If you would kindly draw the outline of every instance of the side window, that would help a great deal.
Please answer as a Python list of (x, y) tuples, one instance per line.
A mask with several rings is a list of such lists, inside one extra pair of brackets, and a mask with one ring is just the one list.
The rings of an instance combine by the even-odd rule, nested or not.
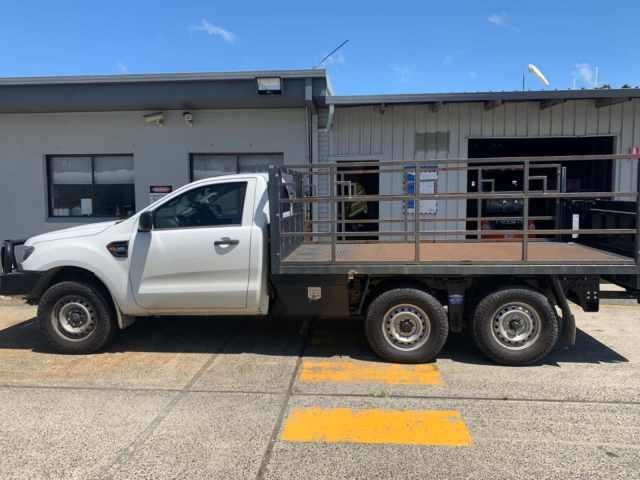
[(197, 227), (208, 227), (238, 225), (242, 224), (242, 215), (247, 182), (232, 182), (205, 186), (193, 189), (171, 200), (154, 211), (154, 229), (167, 229)]

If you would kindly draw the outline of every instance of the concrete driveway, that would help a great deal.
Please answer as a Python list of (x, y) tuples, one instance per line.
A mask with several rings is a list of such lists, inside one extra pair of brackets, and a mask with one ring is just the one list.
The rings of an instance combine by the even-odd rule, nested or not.
[(640, 478), (640, 306), (607, 304), (598, 315), (576, 312), (579, 329), (576, 349), (558, 349), (544, 365), (524, 368), (501, 367), (487, 363), (467, 336), (452, 336), (436, 364), (403, 367), (376, 361), (367, 348), (358, 325), (351, 322), (309, 323), (302, 320), (273, 326), (260, 319), (148, 319), (122, 333), (109, 352), (88, 356), (62, 356), (47, 351), (33, 320), (35, 309), (15, 301), (0, 301), (0, 479), (169, 479), (240, 479), (441, 478), (445, 479)]

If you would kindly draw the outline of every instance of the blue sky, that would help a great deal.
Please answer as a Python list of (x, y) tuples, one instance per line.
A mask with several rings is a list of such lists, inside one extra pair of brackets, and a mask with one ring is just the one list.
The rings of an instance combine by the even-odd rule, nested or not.
[[(521, 89), (522, 74), (528, 63), (535, 63), (551, 81), (550, 89), (594, 87), (596, 65), (600, 82), (618, 87), (625, 83), (640, 85), (640, 0), (486, 1), (355, 1), (351, 0), (312, 2), (288, 1), (204, 1), (120, 0), (98, 1), (3, 0), (0, 34), (0, 76), (221, 71), (311, 67), (346, 38), (350, 43), (326, 62), (336, 94), (508, 90)], [(527, 88), (540, 89), (542, 84), (528, 74)]]

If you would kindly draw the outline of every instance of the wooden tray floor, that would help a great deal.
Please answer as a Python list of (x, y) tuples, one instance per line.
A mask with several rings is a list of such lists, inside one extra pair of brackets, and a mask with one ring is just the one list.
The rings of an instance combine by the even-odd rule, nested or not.
[[(425, 263), (434, 262), (520, 262), (522, 257), (522, 243), (518, 241), (509, 242), (499, 241), (495, 242), (476, 242), (472, 243), (450, 242), (423, 242), (420, 246), (420, 261)], [(547, 241), (531, 241), (528, 248), (528, 261), (533, 262), (565, 262), (624, 263), (632, 261), (632, 259), (579, 244)], [(369, 262), (414, 262), (414, 243), (353, 243), (339, 243), (336, 247), (336, 262), (348, 263)], [(305, 243), (297, 247), (282, 262), (297, 262), (326, 263), (331, 262), (331, 247), (327, 244)]]

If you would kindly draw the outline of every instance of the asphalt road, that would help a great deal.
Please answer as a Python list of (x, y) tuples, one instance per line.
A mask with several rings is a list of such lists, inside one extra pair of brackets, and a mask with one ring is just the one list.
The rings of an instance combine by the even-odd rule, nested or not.
[(171, 478), (268, 479), (414, 478), (471, 479), (631, 479), (640, 477), (640, 306), (607, 304), (598, 315), (576, 311), (579, 329), (576, 349), (557, 349), (544, 365), (524, 368), (499, 367), (486, 362), (466, 336), (452, 336), (437, 363), (413, 368), (377, 362), (366, 347), (359, 326), (351, 322), (311, 323), (302, 320), (273, 326), (260, 319), (148, 319), (122, 333), (109, 352), (88, 356), (64, 356), (48, 352), (33, 322), (34, 308), (0, 299), (0, 479), (167, 479)]

